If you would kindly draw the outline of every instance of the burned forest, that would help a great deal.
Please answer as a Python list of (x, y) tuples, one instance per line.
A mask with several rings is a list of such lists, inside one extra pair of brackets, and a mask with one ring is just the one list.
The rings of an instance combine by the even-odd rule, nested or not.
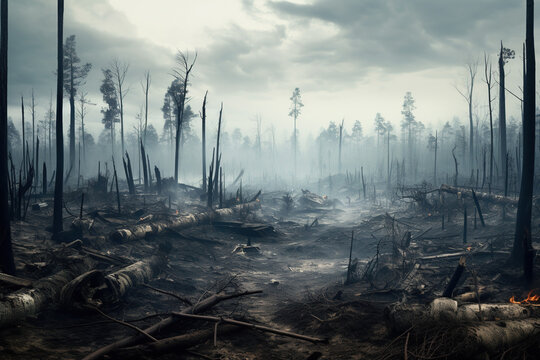
[(540, 229), (540, 108), (537, 104), (534, 0), (452, 1), (208, 0), (196, 2), (164, 0), (0, 1), (0, 359), (310, 359), (434, 360), (439, 359), (538, 359), (540, 351)]

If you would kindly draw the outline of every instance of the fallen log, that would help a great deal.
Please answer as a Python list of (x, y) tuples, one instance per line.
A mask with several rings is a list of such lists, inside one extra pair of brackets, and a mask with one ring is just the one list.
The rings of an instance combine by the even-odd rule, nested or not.
[(145, 238), (148, 235), (157, 235), (168, 229), (178, 230), (202, 224), (210, 223), (219, 217), (232, 215), (241, 211), (255, 209), (260, 206), (260, 202), (257, 201), (238, 205), (229, 208), (219, 209), (197, 214), (191, 214), (177, 217), (170, 221), (165, 221), (150, 223), (136, 225), (128, 229), (119, 229), (110, 234), (110, 238), (114, 241), (126, 241)]
[[(494, 203), (508, 205), (517, 205), (518, 200), (500, 195), (492, 194), (481, 192), (475, 192), (477, 200), (481, 200)], [(441, 191), (453, 194), (461, 193), (461, 196), (473, 198), (473, 194), (471, 189), (453, 186), (445, 184), (442, 184), (440, 188)]]
[(5, 296), (0, 303), (0, 327), (10, 325), (21, 321), (28, 317), (36, 316), (47, 307), (55, 303), (59, 295), (62, 288), (68, 283), (82, 273), (89, 270), (90, 266), (89, 262), (82, 260), (69, 269), (65, 269), (53, 275), (38, 280), (33, 283), (33, 288), (29, 289), (22, 289)]
[[(220, 302), (225, 300), (263, 292), (259, 290), (255, 291), (247, 291), (240, 293), (235, 293), (231, 294), (221, 293), (215, 294), (207, 298), (192, 306), (186, 308), (181, 311), (182, 313), (191, 314), (195, 314), (203, 312), (211, 308)], [(147, 338), (140, 335), (134, 335), (122, 339), (97, 350), (83, 358), (83, 360), (93, 360), (98, 359), (110, 353), (114, 350), (132, 345), (145, 340)], [(170, 316), (145, 329), (143, 329), (146, 333), (151, 335), (177, 322), (179, 318), (174, 316)]]
[[(121, 359), (132, 358), (139, 358), (144, 355), (154, 355), (163, 354), (174, 350), (185, 349), (210, 339), (215, 333), (216, 329), (212, 330), (207, 330), (197, 331), (193, 333), (163, 339), (156, 342), (141, 345), (128, 348), (116, 350), (111, 354)], [(228, 324), (224, 326), (219, 326), (219, 333), (226, 333), (238, 330), (238, 327), (249, 328), (303, 340), (315, 343), (322, 343), (327, 342), (327, 339), (312, 337), (272, 328), (233, 319), (211, 316), (207, 316), (174, 312), (173, 311), (172, 315), (185, 318)]]
[(510, 347), (527, 339), (540, 334), (540, 319), (532, 319), (483, 322), (466, 328), (460, 352), (464, 354), (473, 352), (478, 353), (482, 351), (492, 353), (494, 353), (504, 348)]
[(417, 304), (400, 304), (386, 310), (386, 317), (391, 328), (397, 332), (402, 332), (411, 327), (424, 323), (439, 321), (462, 323), (468, 323), (476, 321), (488, 321), (511, 320), (527, 319), (537, 312), (535, 308), (523, 306), (518, 304), (469, 304), (458, 306), (458, 302), (454, 300), (446, 298), (436, 298), (428, 307)]
[(239, 326), (263, 331), (294, 338), (311, 342), (316, 343), (324, 343), (328, 341), (327, 339), (303, 335), (287, 331), (272, 328), (265, 326), (250, 323), (233, 319), (213, 316), (209, 316), (190, 314), (181, 313), (177, 312), (173, 312), (173, 316), (209, 321), (219, 323), (223, 322), (224, 323)]
[(158, 274), (161, 268), (165, 263), (165, 258), (159, 255), (155, 255), (148, 260), (139, 261), (123, 268), (111, 274), (105, 276), (101, 271), (93, 270), (81, 275), (74, 279), (62, 288), (61, 297), (61, 302), (65, 305), (69, 305), (76, 308), (84, 308), (88, 305), (95, 306), (100, 306), (104, 304), (113, 304), (118, 302), (130, 288), (149, 282), (153, 278)]
[[(130, 347), (113, 350), (110, 355), (114, 358), (123, 359), (137, 359), (164, 354), (189, 348), (212, 339), (214, 335), (214, 329), (205, 329), (186, 334), (167, 338), (151, 343)], [(239, 331), (240, 327), (229, 325), (219, 326), (219, 334), (226, 334)]]
[(158, 274), (161, 268), (166, 262), (164, 256), (156, 255), (145, 261), (139, 261), (104, 277), (106, 288), (99, 292), (100, 299), (107, 303), (113, 303), (120, 300), (129, 288), (133, 287), (140, 284), (146, 283)]
[(11, 275), (3, 273), (0, 272), (0, 283), (19, 288), (24, 287), (32, 287), (32, 281), (27, 279), (25, 279)]

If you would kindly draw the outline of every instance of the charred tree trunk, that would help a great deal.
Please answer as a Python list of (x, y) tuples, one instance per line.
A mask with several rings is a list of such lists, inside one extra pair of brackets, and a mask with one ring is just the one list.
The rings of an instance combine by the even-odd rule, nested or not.
[(0, 270), (8, 274), (15, 274), (15, 266), (13, 256), (11, 239), (10, 216), (8, 201), (8, 135), (7, 131), (8, 127), (7, 108), (7, 89), (8, 84), (7, 80), (8, 50), (8, 0), (1, 0), (1, 11), (0, 60), (0, 171), (3, 175), (0, 178)]
[(532, 268), (534, 257), (532, 256), (533, 250), (531, 242), (531, 224), (534, 169), (535, 135), (535, 97), (536, 93), (535, 74), (534, 24), (534, 0), (527, 0), (526, 21), (526, 73), (524, 99), (523, 140), (523, 158), (521, 186), (517, 212), (515, 237), (511, 259), (514, 263), (523, 265), (526, 278), (532, 278)]
[(43, 162), (43, 166), (42, 183), (42, 192), (44, 196), (47, 192), (47, 171), (46, 162)]
[(454, 160), (455, 168), (454, 186), (456, 186), (457, 188), (458, 176), (458, 163), (456, 158), (455, 153), (456, 146), (454, 146), (454, 148), (452, 150), (452, 155)]
[(434, 177), (433, 175), (434, 180), (434, 184), (436, 187), (437, 183), (437, 159), (438, 141), (438, 132), (436, 131), (434, 155)]
[(54, 201), (53, 226), (53, 234), (57, 234), (63, 230), (62, 218), (63, 186), (64, 160), (63, 137), (63, 57), (63, 24), (64, 2), (63, 0), (58, 0), (58, 23), (57, 58), (58, 62), (57, 73), (56, 126), (56, 175)]
[(130, 194), (135, 194), (135, 187), (134, 182), (132, 169), (130, 159), (128, 154), (126, 151), (127, 167), (127, 172), (129, 175), (128, 179), (128, 183)]
[(342, 170), (342, 137), (344, 121), (343, 119), (339, 127), (339, 140), (338, 159), (338, 173), (341, 174)]
[(69, 100), (70, 108), (69, 144), (69, 158), (70, 170), (74, 169), (75, 163), (75, 99), (74, 76), (73, 63), (71, 63), (71, 73), (70, 77), (71, 79)]
[(25, 116), (24, 109), (24, 99), (22, 95), (21, 97), (21, 111), (22, 131), (22, 149), (23, 161), (22, 163), (23, 169), (26, 169), (26, 160), (25, 145), (26, 141), (25, 136), (25, 123), (24, 114)]
[(492, 84), (491, 86), (492, 72), (491, 63), (488, 64), (488, 59), (487, 55), (484, 55), (484, 65), (485, 81), (487, 85), (488, 91), (488, 106), (489, 112), (490, 134), (490, 155), (489, 178), (489, 190), (491, 193), (491, 188), (493, 184), (493, 177), (494, 155), (494, 144), (493, 121), (493, 116), (492, 105), (491, 90)]
[(202, 121), (202, 189), (205, 193), (207, 189), (206, 184), (206, 105), (207, 95), (208, 91), (207, 91), (204, 98), (203, 102), (201, 119)]
[(159, 169), (156, 165), (154, 169), (155, 170), (156, 182), (157, 186), (157, 190), (158, 194), (161, 194), (162, 187), (161, 178), (161, 174)]
[(119, 191), (118, 180), (116, 168), (114, 159), (114, 157), (112, 161), (113, 163), (113, 170), (115, 183), (117, 199), (118, 212), (120, 215), (121, 211), (120, 196)]
[(506, 127), (506, 121), (505, 98), (505, 75), (504, 68), (503, 45), (501, 40), (501, 45), (499, 59), (498, 63), (499, 69), (499, 124), (500, 146), (500, 155), (499, 160), (500, 168), (505, 172), (503, 175), (503, 180), (506, 175), (506, 158), (507, 150)]
[(142, 140), (141, 140), (140, 144), (142, 163), (143, 168), (144, 186), (145, 192), (149, 191), (148, 190), (148, 169), (146, 159), (146, 155), (144, 146)]
[(220, 151), (220, 141), (221, 129), (222, 117), (223, 103), (221, 103), (220, 114), (219, 112), (218, 130), (217, 134), (216, 151), (215, 158), (216, 162), (214, 167), (213, 192), (214, 194), (218, 194), (219, 170), (221, 156)]

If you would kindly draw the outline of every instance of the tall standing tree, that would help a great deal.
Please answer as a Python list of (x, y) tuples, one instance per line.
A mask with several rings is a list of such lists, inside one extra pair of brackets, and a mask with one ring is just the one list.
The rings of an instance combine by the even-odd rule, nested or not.
[(489, 191), (490, 193), (493, 183), (493, 177), (494, 155), (494, 142), (493, 123), (493, 119), (492, 102), (491, 91), (493, 86), (492, 83), (492, 68), (491, 63), (488, 56), (484, 53), (484, 71), (485, 81), (487, 86), (488, 92), (488, 106), (489, 112), (490, 134), (490, 155), (489, 178)]
[(175, 182), (178, 183), (179, 156), (181, 136), (181, 132), (184, 116), (184, 108), (187, 101), (187, 90), (189, 82), (189, 77), (197, 58), (197, 52), (192, 60), (190, 60), (190, 55), (186, 51), (186, 53), (179, 51), (176, 58), (177, 66), (173, 70), (173, 75), (180, 88), (175, 90), (175, 92), (171, 95), (176, 107), (176, 128), (175, 151), (175, 167), (174, 174)]
[(76, 42), (75, 35), (70, 35), (66, 40), (63, 52), (63, 67), (57, 70), (63, 74), (63, 87), (69, 97), (70, 109), (69, 145), (70, 157), (70, 169), (74, 168), (75, 162), (75, 115), (76, 111), (75, 104), (75, 99), (78, 89), (84, 82), (92, 66), (89, 62), (80, 66), (81, 61), (76, 52)]
[(536, 106), (535, 101), (536, 93), (535, 74), (536, 70), (535, 65), (534, 32), (534, 0), (526, 0), (526, 54), (525, 58), (526, 64), (525, 68), (526, 72), (525, 77), (524, 102), (523, 137), (523, 155), (521, 185), (516, 220), (516, 227), (515, 236), (511, 258), (516, 264), (523, 263), (525, 276), (529, 280), (532, 276), (532, 268), (534, 260), (534, 252), (532, 248), (532, 231), (531, 226), (534, 174), (535, 130), (535, 117)]
[(57, 67), (57, 87), (56, 110), (56, 173), (54, 199), (53, 226), (53, 234), (57, 234), (63, 230), (63, 216), (62, 212), (63, 200), (63, 184), (64, 162), (63, 133), (63, 104), (64, 74), (63, 67), (64, 63), (63, 42), (63, 28), (64, 6), (64, 0), (58, 0), (58, 19), (57, 58), (58, 62)]
[(124, 83), (127, 72), (129, 68), (129, 64), (125, 63), (121, 63), (118, 59), (114, 59), (111, 65), (116, 91), (116, 96), (119, 102), (119, 108), (121, 135), (121, 141), (122, 155), (125, 151), (124, 138), (124, 109), (123, 104), (124, 98), (130, 90), (124, 87)]
[(118, 116), (119, 112), (118, 99), (115, 85), (113, 72), (109, 69), (104, 69), (102, 70), (104, 77), (100, 90), (103, 96), (103, 100), (108, 106), (100, 111), (103, 115), (102, 122), (107, 130), (110, 130), (111, 148), (112, 155), (114, 158), (115, 138), (115, 123), (119, 122)]
[(512, 59), (516, 56), (514, 51), (503, 47), (503, 44), (501, 40), (500, 52), (498, 61), (499, 73), (499, 134), (500, 148), (499, 161), (503, 174), (503, 180), (506, 176), (506, 172), (507, 144), (506, 123), (505, 86), (505, 74), (504, 65), (507, 63), (508, 59)]
[(8, 199), (8, 127), (7, 104), (7, 97), (8, 83), (7, 79), (8, 63), (8, 0), (1, 0), (0, 9), (1, 13), (0, 58), (0, 170), (4, 176), (0, 176), (0, 270), (5, 273), (13, 275), (15, 270), (11, 239), (10, 218)]
[(149, 89), (151, 82), (150, 72), (146, 71), (144, 76), (144, 80), (145, 81), (141, 82), (142, 89), (145, 95), (145, 120), (144, 131), (143, 140), (145, 147), (146, 145), (146, 141), (148, 117), (148, 103)]
[(299, 88), (295, 88), (292, 95), (290, 99), (291, 101), (291, 106), (289, 116), (293, 117), (294, 121), (293, 143), (294, 159), (294, 172), (296, 175), (297, 163), (297, 119), (301, 113), (301, 109), (304, 105), (301, 96)]
[(207, 97), (208, 91), (206, 91), (203, 102), (202, 107), (201, 117), (202, 125), (202, 189), (205, 193), (207, 191), (207, 187), (206, 166), (206, 109)]
[(168, 90), (164, 97), (163, 105), (161, 109), (163, 114), (164, 123), (163, 128), (163, 138), (167, 138), (170, 148), (173, 149), (173, 134), (175, 131), (174, 110), (173, 112), (174, 104), (171, 95)]
[(87, 135), (85, 132), (85, 125), (84, 121), (88, 111), (87, 109), (87, 105), (97, 105), (87, 99), (87, 94), (88, 93), (84, 92), (80, 94), (78, 101), (79, 101), (79, 109), (76, 111), (81, 121), (81, 125), (80, 130), (81, 130), (79, 143), (82, 143), (82, 154), (83, 162), (86, 161), (86, 150), (87, 146), (86, 141)]
[(477, 73), (478, 61), (471, 61), (466, 66), (468, 74), (466, 85), (465, 92), (461, 91), (456, 86), (456, 90), (463, 96), (466, 101), (468, 106), (469, 126), (469, 165), (472, 169), (474, 166), (474, 129), (472, 108), (473, 106), (473, 98), (474, 86), (475, 78)]
[(416, 108), (414, 99), (411, 92), (406, 92), (403, 103), (401, 112), (403, 116), (401, 127), (407, 134), (408, 161), (412, 167), (413, 161), (413, 153), (414, 131), (417, 123), (413, 112)]

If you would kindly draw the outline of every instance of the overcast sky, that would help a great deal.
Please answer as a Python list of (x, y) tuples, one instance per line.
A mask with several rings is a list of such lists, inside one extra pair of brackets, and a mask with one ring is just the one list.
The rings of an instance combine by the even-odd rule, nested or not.
[[(416, 101), (416, 120), (436, 126), (457, 116), (466, 121), (467, 105), (455, 88), (464, 86), (466, 72), (464, 65), (475, 58), (483, 59), (484, 50), (491, 56), (495, 68), (500, 40), (518, 55), (507, 64), (508, 87), (518, 94), (521, 74), (521, 48), (524, 37), (525, 0), (325, 0), (285, 1), (247, 0), (66, 0), (64, 36), (76, 35), (79, 58), (94, 65), (84, 89), (96, 105), (91, 108), (86, 122), (96, 137), (102, 129), (100, 109), (104, 106), (99, 89), (103, 69), (115, 58), (131, 64), (126, 81), (130, 89), (126, 99), (125, 119), (130, 130), (144, 98), (140, 85), (145, 69), (151, 72), (149, 119), (161, 134), (163, 121), (160, 109), (166, 89), (172, 80), (171, 71), (177, 50), (198, 51), (198, 59), (193, 71), (190, 106), (199, 111), (205, 91), (209, 91), (209, 120), (216, 122), (219, 104), (223, 100), (226, 131), (241, 127), (244, 133), (255, 132), (255, 116), (261, 115), (264, 130), (273, 124), (282, 136), (292, 130), (292, 121), (288, 116), (291, 93), (296, 86), (300, 88), (305, 106), (298, 124), (301, 136), (315, 133), (329, 122), (345, 119), (345, 126), (350, 129), (355, 120), (360, 120), (368, 133), (372, 131), (376, 112), (398, 125), (404, 92), (411, 91)], [(56, 35), (56, 0), (11, 0), (9, 7), (9, 115), (20, 125), (20, 96), (29, 97), (33, 87), (37, 98), (39, 120), (44, 117), (51, 91), (55, 97)], [(485, 116), (487, 95), (483, 77), (483, 67), (479, 67), (475, 95), (476, 110), (481, 119)], [(519, 101), (508, 95), (508, 114), (519, 116)], [(66, 100), (64, 108), (67, 117), (69, 105)]]

